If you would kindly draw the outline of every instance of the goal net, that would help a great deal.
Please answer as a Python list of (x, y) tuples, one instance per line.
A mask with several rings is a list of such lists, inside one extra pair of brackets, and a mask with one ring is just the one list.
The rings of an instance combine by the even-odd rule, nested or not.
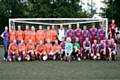
[(99, 18), (101, 19), (93, 18), (12, 18), (14, 19), (9, 19), (9, 29), (14, 28), (18, 27), (16, 26), (18, 25), (22, 25), (23, 29), (25, 29), (25, 25), (28, 25), (26, 24), (30, 25), (34, 25), (36, 29), (37, 29), (39, 25), (42, 25), (44, 29), (45, 28), (47, 27), (45, 26), (51, 25), (55, 25), (57, 28), (61, 25), (65, 26), (66, 29), (68, 26), (68, 25), (72, 25), (73, 30), (78, 23), (80, 25), (80, 29), (81, 27), (82, 29), (85, 24), (88, 28), (92, 27), (93, 23), (94, 24), (98, 27), (96, 28), (99, 28), (99, 24), (102, 23), (103, 26), (104, 24), (104, 28), (106, 32), (106, 37), (108, 37), (108, 19), (106, 18)]

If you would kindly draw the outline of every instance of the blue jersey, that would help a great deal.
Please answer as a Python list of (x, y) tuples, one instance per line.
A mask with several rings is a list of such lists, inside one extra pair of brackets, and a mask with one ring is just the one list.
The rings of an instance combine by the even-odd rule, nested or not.
[(66, 53), (67, 53), (71, 54), (73, 50), (73, 44), (72, 43), (68, 43), (68, 41), (65, 45)]

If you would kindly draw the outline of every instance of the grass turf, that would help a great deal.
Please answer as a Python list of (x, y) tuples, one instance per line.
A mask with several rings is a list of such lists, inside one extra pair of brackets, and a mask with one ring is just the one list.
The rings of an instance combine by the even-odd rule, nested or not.
[[(3, 50), (4, 49), (0, 49), (1, 54), (0, 64), (0, 80), (120, 80), (120, 54), (118, 52), (117, 59), (117, 61), (97, 61), (87, 60), (83, 60), (80, 62), (73, 61), (69, 63), (68, 62), (60, 61), (51, 61), (43, 62), (38, 61), (24, 62), (13, 62), (9, 63), (2, 60)], [(120, 50), (118, 51), (119, 52)]]

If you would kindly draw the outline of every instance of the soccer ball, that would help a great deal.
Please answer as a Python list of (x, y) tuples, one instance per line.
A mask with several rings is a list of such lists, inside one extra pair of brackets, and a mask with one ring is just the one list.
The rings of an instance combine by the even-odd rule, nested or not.
[(28, 54), (27, 59), (27, 61), (30, 61), (30, 56)]
[(21, 57), (18, 57), (18, 61), (21, 61)]
[(97, 56), (94, 56), (93, 59), (96, 60)]
[(80, 57), (79, 59), (78, 57), (78, 61), (81, 61)]
[(46, 54), (44, 57), (43, 55), (43, 60), (46, 61), (48, 57)]
[(12, 62), (12, 59), (10, 58), (7, 60), (10, 62)]

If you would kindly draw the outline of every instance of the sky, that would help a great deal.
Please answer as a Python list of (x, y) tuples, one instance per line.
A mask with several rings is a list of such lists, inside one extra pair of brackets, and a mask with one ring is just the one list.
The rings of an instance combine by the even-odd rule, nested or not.
[[(104, 5), (101, 1), (104, 1), (102, 0), (93, 0), (93, 2), (95, 6), (95, 7), (92, 8), (96, 9), (97, 13), (103, 12), (99, 9), (102, 7), (105, 7), (105, 3)], [(82, 7), (83, 9), (87, 10), (87, 11), (91, 9), (91, 7), (89, 7), (88, 8), (87, 3), (91, 4), (91, 0), (82, 0), (84, 4)]]

